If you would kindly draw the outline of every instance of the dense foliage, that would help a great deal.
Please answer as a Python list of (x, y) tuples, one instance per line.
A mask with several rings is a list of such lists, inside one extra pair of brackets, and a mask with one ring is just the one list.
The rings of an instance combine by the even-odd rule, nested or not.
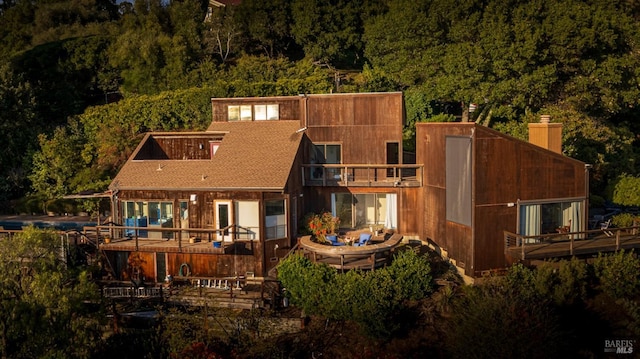
[[(309, 93), (376, 91), (405, 91), (407, 123), (404, 148), (413, 151), (414, 124), (421, 121), (472, 120), (519, 137), (526, 137), (526, 124), (543, 112), (550, 113), (555, 121), (565, 123), (564, 153), (593, 165), (592, 192), (612, 200), (611, 193), (604, 190), (621, 175), (638, 176), (637, 150), (639, 82), (640, 6), (631, 1), (494, 1), (455, 3), (446, 0), (392, 1), (242, 1), (241, 5), (207, 9), (207, 1), (187, 0), (165, 2), (154, 0), (116, 3), (112, 0), (68, 0), (36, 1), (14, 0), (0, 3), (0, 58), (4, 60), (0, 70), (0, 134), (5, 149), (0, 159), (0, 200), (15, 199), (34, 192), (42, 200), (85, 189), (104, 189), (142, 132), (153, 129), (174, 130), (200, 130), (209, 120), (207, 97), (290, 95)], [(73, 156), (74, 147), (82, 161), (49, 161), (52, 156)], [(477, 104), (476, 112), (468, 112), (470, 103)], [(74, 140), (69, 145), (62, 140), (68, 135)]]
[(87, 272), (76, 270), (61, 251), (61, 237), (53, 230), (40, 230), (30, 227), (12, 237), (0, 239), (0, 358), (89, 358), (100, 342), (104, 315), (91, 306), (99, 301), (99, 292), (97, 286), (91, 281)]
[[(421, 247), (403, 246), (388, 267), (371, 272), (351, 271), (340, 273), (325, 265), (315, 265), (302, 256), (294, 255), (282, 262), (277, 270), (291, 305), (274, 312), (260, 309), (242, 311), (211, 307), (152, 307), (159, 315), (145, 324), (118, 320), (118, 311), (140, 309), (138, 305), (102, 301), (96, 286), (72, 255), (62, 257), (60, 235), (52, 231), (29, 228), (20, 234), (0, 241), (0, 358), (176, 358), (307, 358), (311, 352), (324, 357), (408, 358), (412, 357), (499, 358), (600, 357), (608, 339), (636, 339), (640, 333), (640, 260), (634, 252), (621, 251), (586, 261), (577, 259), (546, 262), (534, 269), (515, 264), (503, 277), (488, 277), (471, 286), (463, 285), (442, 261), (428, 251), (418, 254)], [(302, 320), (293, 328), (279, 320), (277, 312), (303, 308), (294, 320)], [(115, 315), (108, 322), (106, 314)]]
[(353, 270), (340, 275), (337, 270), (326, 265), (315, 265), (309, 259), (299, 255), (290, 256), (278, 266), (278, 278), (286, 289), (287, 296), (291, 299), (292, 304), (299, 306), (309, 315), (318, 315), (335, 320), (349, 320), (359, 324), (362, 331), (374, 336), (383, 336), (393, 333), (398, 323), (391, 319), (404, 308), (406, 301), (423, 299), (429, 295), (433, 289), (432, 275), (428, 259), (417, 254), (409, 248), (396, 254), (390, 266), (374, 271), (365, 272)]

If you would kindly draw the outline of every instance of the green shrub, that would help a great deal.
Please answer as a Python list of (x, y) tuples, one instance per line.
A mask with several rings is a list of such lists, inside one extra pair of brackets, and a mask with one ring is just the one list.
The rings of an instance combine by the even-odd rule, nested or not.
[(640, 205), (640, 178), (627, 175), (621, 175), (618, 179), (614, 187), (613, 196), (612, 200), (615, 203), (628, 206), (636, 206)]
[(286, 289), (286, 294), (290, 299), (292, 304), (301, 307), (308, 314), (314, 314), (336, 320), (349, 320), (359, 324), (362, 331), (375, 338), (388, 335), (398, 329), (401, 324), (394, 320), (394, 315), (403, 309), (405, 301), (423, 299), (433, 292), (433, 280), (428, 259), (410, 250), (399, 250), (389, 267), (371, 271), (353, 270), (340, 274), (334, 269), (324, 264), (314, 264), (308, 259), (298, 254), (287, 257), (278, 267), (278, 278)]
[(630, 213), (623, 213), (615, 215), (612, 218), (612, 224), (617, 227), (621, 228), (625, 227), (629, 227), (633, 226), (635, 220), (639, 219), (638, 218), (638, 217)]
[(609, 254), (599, 254), (593, 264), (596, 277), (599, 283), (599, 288), (606, 294), (614, 298), (632, 298), (640, 293), (640, 282), (638, 276), (640, 272), (640, 262), (633, 251), (626, 252), (622, 250), (615, 253)]

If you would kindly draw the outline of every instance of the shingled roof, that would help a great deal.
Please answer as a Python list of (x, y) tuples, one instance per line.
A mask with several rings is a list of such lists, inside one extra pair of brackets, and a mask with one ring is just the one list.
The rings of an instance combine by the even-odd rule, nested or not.
[[(302, 133), (295, 132), (299, 127), (299, 121), (253, 121), (251, 122), (227, 122), (213, 123), (206, 132), (224, 134), (221, 144), (213, 158), (204, 160), (135, 160), (137, 152), (143, 147), (141, 143), (111, 183), (110, 189), (117, 190), (284, 190), (302, 139)], [(185, 133), (175, 133), (177, 137)]]

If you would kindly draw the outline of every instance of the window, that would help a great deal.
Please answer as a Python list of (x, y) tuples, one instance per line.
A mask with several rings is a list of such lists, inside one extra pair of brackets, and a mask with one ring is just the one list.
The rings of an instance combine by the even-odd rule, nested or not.
[(471, 155), (472, 145), (470, 137), (455, 137), (451, 136), (446, 138), (445, 170), (446, 186), (446, 219), (466, 226), (471, 226), (472, 222), (471, 178), (472, 172)]
[(521, 203), (519, 206), (519, 231), (521, 235), (530, 236), (553, 233), (557, 233), (557, 229), (567, 226), (570, 228), (570, 232), (576, 232), (585, 230), (585, 226), (583, 218), (583, 214), (584, 200), (568, 200), (560, 202), (543, 202)]
[(240, 119), (240, 106), (228, 106), (228, 121), (239, 121)]
[[(341, 156), (341, 145), (337, 144), (312, 144), (311, 153), (311, 164), (338, 164), (342, 163)], [(323, 169), (321, 166), (315, 167), (311, 166), (311, 179), (323, 179)], [(330, 179), (339, 179), (340, 169), (338, 168), (324, 169)]]
[(396, 198), (396, 194), (390, 193), (357, 194), (343, 193), (334, 193), (332, 196), (332, 211), (333, 215), (339, 217), (341, 221), (341, 226), (353, 228), (367, 228), (373, 225), (382, 225), (386, 228), (396, 228), (396, 224), (397, 220), (396, 215), (397, 211)]
[(259, 240), (260, 236), (259, 209), (259, 201), (236, 201), (234, 204), (237, 229), (236, 238), (241, 239)]
[(245, 106), (240, 106), (240, 120), (243, 121), (251, 121), (252, 119), (252, 109), (250, 105), (243, 105)]
[[(125, 201), (123, 204), (123, 223), (127, 226), (145, 227), (174, 228), (173, 217), (173, 202), (148, 201)], [(173, 238), (173, 232), (159, 232), (153, 231), (148, 233), (149, 237)], [(143, 237), (147, 236), (146, 232), (140, 231), (139, 235)], [(126, 234), (132, 234), (130, 230)]]
[(228, 105), (228, 121), (272, 120), (279, 120), (279, 104), (258, 104), (256, 105)]
[(270, 200), (265, 202), (265, 227), (266, 233), (265, 238), (270, 239), (283, 238), (287, 236), (286, 231), (287, 223), (285, 207), (285, 201), (283, 198), (278, 200)]

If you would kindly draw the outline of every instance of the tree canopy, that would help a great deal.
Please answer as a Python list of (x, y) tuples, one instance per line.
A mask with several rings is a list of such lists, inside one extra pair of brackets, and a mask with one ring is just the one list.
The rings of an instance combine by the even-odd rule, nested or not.
[[(1, 121), (7, 150), (0, 160), (2, 199), (18, 198), (30, 192), (60, 193), (60, 187), (71, 191), (78, 187), (64, 182), (57, 190), (45, 189), (46, 184), (30, 184), (28, 178), (42, 182), (44, 172), (56, 172), (41, 160), (52, 153), (64, 153), (50, 143), (58, 133), (80, 131), (86, 168), (103, 168), (98, 176), (84, 176), (85, 187), (97, 187), (106, 183), (123, 161), (112, 156), (126, 157), (137, 134), (149, 129), (197, 129), (207, 122), (205, 97), (290, 95), (317, 92), (404, 91), (407, 107), (405, 149), (412, 151), (415, 122), (469, 120), (519, 136), (527, 130), (524, 126), (542, 112), (553, 114), (554, 121), (565, 123), (564, 153), (593, 165), (593, 192), (601, 193), (622, 174), (637, 175), (637, 143), (640, 88), (640, 59), (637, 55), (640, 42), (640, 6), (631, 1), (551, 1), (499, 0), (453, 3), (443, 0), (279, 1), (275, 2), (243, 1), (237, 5), (208, 9), (205, 2), (190, 0), (167, 2), (152, 0), (131, 2), (59, 0), (36, 1), (16, 0), (1, 3), (0, 56), (7, 61), (0, 69)], [(132, 103), (141, 103), (162, 95), (176, 108), (149, 109), (130, 114)], [(113, 133), (100, 132), (91, 121), (97, 116), (114, 127)], [(472, 113), (467, 110), (472, 102), (478, 109)], [(55, 129), (80, 124), (76, 129)]]

